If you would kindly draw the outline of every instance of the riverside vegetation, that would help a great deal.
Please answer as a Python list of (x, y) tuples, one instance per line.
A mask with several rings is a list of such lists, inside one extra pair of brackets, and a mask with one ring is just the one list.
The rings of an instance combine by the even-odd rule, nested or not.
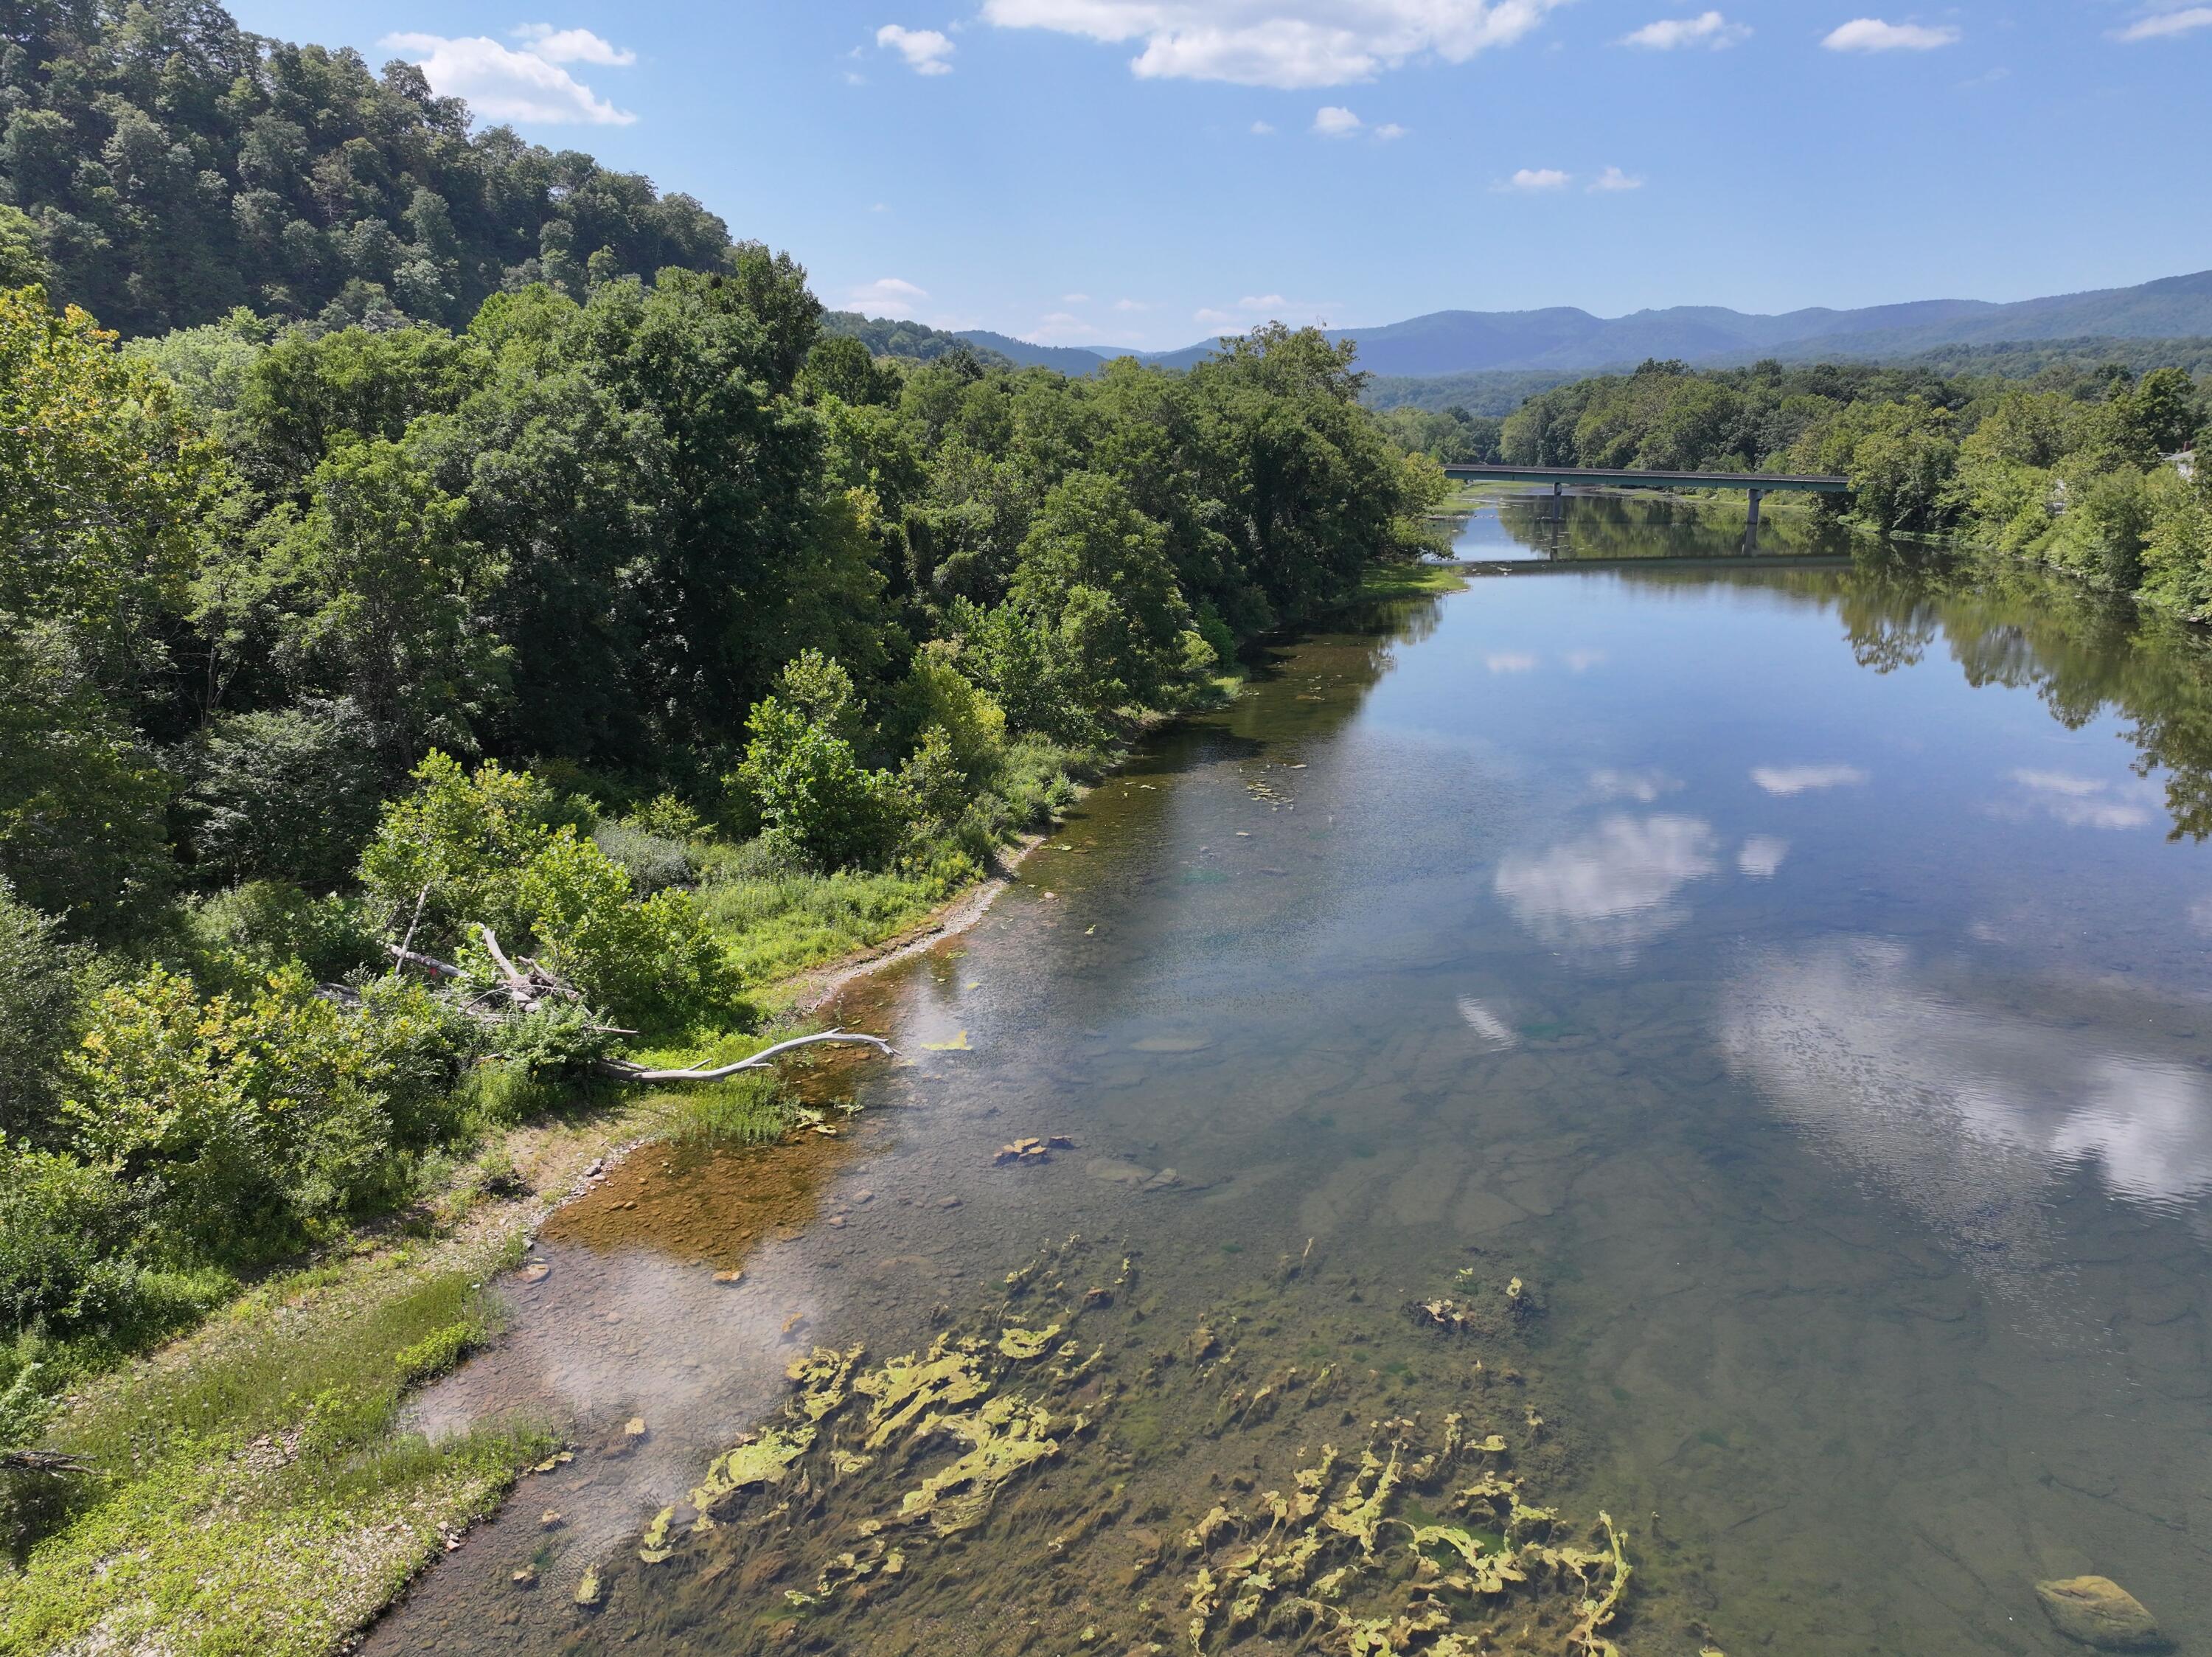
[(2024, 379), (1860, 364), (1787, 368), (1771, 361), (1741, 369), (1696, 372), (1678, 362), (1648, 362), (1632, 374), (1589, 378), (1537, 393), (1495, 426), (1473, 417), (1399, 408), (1388, 415), (1398, 442), (1446, 461), (1495, 459), (1518, 465), (1836, 473), (1851, 478), (1850, 496), (1816, 496), (1809, 508), (1882, 532), (1943, 535), (2047, 564), (2191, 621), (2212, 616), (2212, 477), (2199, 466), (2191, 479), (2170, 458), (2191, 448), (2209, 421), (2206, 384), (2178, 365), (2136, 369), (2059, 361)]
[[(411, 1447), (390, 1433), (400, 1392), (481, 1337), (495, 1242), (456, 1257), (422, 1246), (515, 1184), (501, 1136), (594, 1096), (590, 1067), (613, 1051), (736, 1058), (765, 1043), (777, 979), (909, 926), (1065, 804), (1149, 718), (1218, 697), (1243, 640), (1341, 603), (1372, 568), (1417, 552), (1441, 478), (1382, 437), (1346, 348), (1279, 326), (1180, 376), (1121, 362), (1091, 381), (989, 367), (970, 353), (885, 360), (824, 324), (802, 271), (677, 197), (470, 125), (410, 69), (242, 36), (216, 8), (44, 7), (8, 52), (0, 313), (0, 1445), (72, 1452), (84, 1474), (6, 1473), (15, 1598), (52, 1636), (99, 1625), (115, 1604), (304, 1649), (339, 1636), (512, 1472), (526, 1436)], [(580, 992), (562, 1008), (488, 1022), (469, 1002), (496, 970), (483, 928)], [(773, 1087), (753, 1076), (699, 1090), (677, 1126), (742, 1137), (777, 1130)], [(349, 1590), (283, 1608), (337, 1538), (388, 1520), (405, 1532)], [(207, 1352), (132, 1381), (96, 1379), (226, 1305)], [(348, 1246), (373, 1255), (373, 1306), (344, 1307)], [(394, 973), (393, 944), (457, 966), (457, 984)], [(124, 1538), (159, 1538), (131, 1572), (104, 1566)], [(211, 1569), (216, 1555), (264, 1564), (264, 1583)], [(390, 1214), (407, 1221), (371, 1247), (356, 1228)]]

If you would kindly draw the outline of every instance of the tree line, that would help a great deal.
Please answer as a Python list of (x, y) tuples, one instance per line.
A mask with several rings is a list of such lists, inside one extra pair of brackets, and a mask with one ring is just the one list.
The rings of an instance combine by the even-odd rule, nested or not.
[(1500, 456), (1512, 464), (1695, 471), (1819, 472), (1849, 476), (1852, 495), (1820, 497), (1818, 508), (1887, 533), (1951, 533), (2051, 564), (2190, 618), (2212, 615), (2212, 477), (2171, 459), (2193, 446), (2212, 412), (2205, 385), (2179, 367), (2054, 365), (2026, 380), (1946, 375), (1928, 366), (1756, 364), (1744, 369), (1698, 372), (1677, 362), (1648, 362), (1632, 374), (1589, 378), (1535, 394), (1501, 423)]

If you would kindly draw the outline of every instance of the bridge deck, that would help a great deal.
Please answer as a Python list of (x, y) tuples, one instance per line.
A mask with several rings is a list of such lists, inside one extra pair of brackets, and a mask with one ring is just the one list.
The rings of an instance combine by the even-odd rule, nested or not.
[(1847, 477), (1822, 475), (1671, 472), (1575, 467), (1519, 466), (1471, 463), (1448, 464), (1443, 468), (1448, 476), (1472, 480), (1620, 487), (1717, 488), (1776, 491), (1848, 492), (1850, 486)]

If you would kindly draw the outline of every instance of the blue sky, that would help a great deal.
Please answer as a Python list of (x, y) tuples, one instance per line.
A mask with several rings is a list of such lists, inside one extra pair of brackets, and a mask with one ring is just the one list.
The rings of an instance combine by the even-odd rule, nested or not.
[(700, 198), (739, 235), (792, 251), (829, 304), (1061, 343), (1173, 348), (1267, 316), (1357, 327), (1435, 310), (1577, 305), (1604, 315), (1684, 302), (1768, 311), (1949, 296), (2010, 300), (2212, 268), (2212, 6), (2175, 0), (2032, 0), (1910, 9), (1887, 0), (722, 0), (629, 5), (537, 0), (232, 0), (247, 28), (423, 62), (434, 83), (550, 146), (580, 148)]

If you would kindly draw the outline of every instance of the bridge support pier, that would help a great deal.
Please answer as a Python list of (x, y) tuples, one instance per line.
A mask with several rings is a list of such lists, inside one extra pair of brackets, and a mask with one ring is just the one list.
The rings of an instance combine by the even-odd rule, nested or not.
[(1564, 482), (1553, 482), (1553, 510), (1552, 515), (1555, 521), (1564, 519)]
[(1755, 552), (1757, 549), (1762, 498), (1765, 491), (1758, 488), (1751, 488), (1748, 492), (1748, 503), (1745, 549), (1748, 552)]

